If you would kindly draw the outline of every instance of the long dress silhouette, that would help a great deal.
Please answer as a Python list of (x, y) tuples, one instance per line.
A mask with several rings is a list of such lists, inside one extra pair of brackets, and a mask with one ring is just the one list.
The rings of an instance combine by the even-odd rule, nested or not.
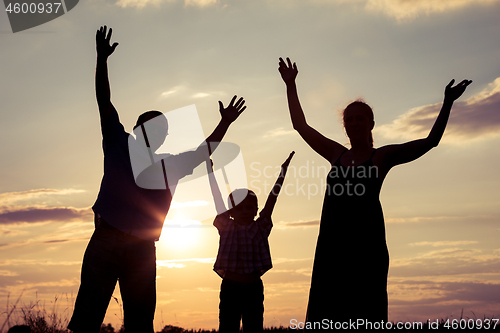
[(384, 178), (392, 167), (412, 161), (420, 157), (438, 144), (442, 138), (454, 101), (459, 98), (472, 81), (464, 80), (453, 87), (454, 79), (446, 86), (444, 100), (441, 110), (429, 134), (426, 138), (399, 144), (387, 145), (374, 150), (372, 132), (375, 123), (372, 108), (362, 101), (356, 101), (348, 105), (344, 111), (343, 118), (344, 126), (351, 145), (350, 149), (324, 136), (308, 124), (299, 101), (295, 80), (298, 73), (297, 65), (288, 58), (286, 63), (280, 58), (279, 71), (286, 85), (289, 110), (293, 126), (312, 149), (331, 163), (332, 167), (327, 178), (327, 184), (314, 262), (306, 320), (309, 324), (305, 328), (325, 329), (323, 323), (327, 323), (326, 329), (333, 328), (330, 323), (343, 322), (360, 319), (372, 322), (388, 321), (387, 277), (389, 264), (389, 256), (386, 243), (384, 220), (379, 195)]
[(382, 175), (378, 175), (378, 169), (373, 165), (372, 158), (376, 151), (374, 148), (369, 159), (357, 166), (350, 165), (344, 166), (340, 161), (342, 156), (347, 150), (337, 159), (327, 177), (327, 183), (313, 268), (307, 318), (311, 322), (320, 322), (325, 318), (342, 321), (361, 318), (373, 321), (387, 320), (387, 276), (389, 264), (389, 256), (386, 243), (384, 217), (379, 199), (379, 195), (383, 180)]

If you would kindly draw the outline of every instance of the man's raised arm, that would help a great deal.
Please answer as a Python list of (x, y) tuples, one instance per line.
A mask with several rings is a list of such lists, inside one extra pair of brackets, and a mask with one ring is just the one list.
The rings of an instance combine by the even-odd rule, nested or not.
[(109, 56), (113, 53), (118, 43), (115, 42), (113, 45), (110, 45), (110, 40), (112, 33), (111, 27), (106, 37), (107, 26), (102, 27), (102, 25), (96, 34), (96, 43), (97, 59), (95, 80), (96, 96), (101, 119), (101, 124), (106, 121), (113, 112), (116, 112), (111, 102), (111, 95), (108, 75), (107, 60)]
[[(236, 97), (238, 96), (234, 95), (228, 106), (224, 109), (223, 103), (219, 100), (219, 110), (221, 115), (221, 119), (219, 123), (211, 134), (207, 137), (205, 141), (209, 148), (209, 154), (211, 155), (216, 148), (219, 142), (221, 142), (229, 127), (231, 123), (235, 121), (239, 116), (246, 108), (244, 105), (245, 101), (242, 97), (238, 99), (235, 104)], [(202, 146), (205, 144), (203, 142)]]

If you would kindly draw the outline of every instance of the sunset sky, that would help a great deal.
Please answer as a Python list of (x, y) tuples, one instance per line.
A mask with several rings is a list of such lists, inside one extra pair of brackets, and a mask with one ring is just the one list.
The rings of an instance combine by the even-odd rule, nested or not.
[[(297, 88), (309, 124), (326, 136), (343, 144), (348, 143), (338, 114), (350, 101), (362, 97), (375, 112), (374, 147), (426, 137), (440, 108), (445, 87), (451, 79), (474, 81), (454, 105), (442, 143), (417, 161), (397, 167), (388, 174), (381, 193), (390, 258), (389, 287), (389, 321), (435, 319), (449, 317), (500, 316), (500, 102), (500, 0), (117, 0), (81, 0), (75, 8), (51, 22), (13, 34), (5, 11), (0, 11), (0, 177), (0, 308), (22, 296), (19, 305), (39, 304), (51, 313), (55, 297), (59, 316), (70, 316), (78, 288), (82, 257), (94, 227), (91, 207), (96, 199), (103, 171), (100, 127), (94, 88), (96, 29), (105, 24), (113, 29), (112, 40), (120, 43), (108, 61), (112, 100), (128, 133), (140, 113), (153, 109), (165, 112), (195, 104), (205, 137), (219, 122), (218, 100), (226, 105), (234, 94), (245, 97), (247, 109), (230, 127), (224, 140), (239, 145), (249, 187), (257, 193), (262, 208), (280, 165), (292, 150), (296, 152), (273, 215), (274, 226), (269, 239), (274, 267), (263, 276), (265, 295), (265, 326), (290, 325), (290, 320), (304, 321), (328, 164), (307, 145), (291, 127), (284, 85), (277, 70), (279, 57), (290, 57), (298, 66)], [(212, 269), (218, 246), (218, 235), (211, 218), (197, 221), (187, 214), (206, 203), (180, 193), (174, 201), (157, 248), (157, 290), (156, 331), (168, 324), (189, 328), (217, 328), (220, 278)], [(118, 306), (121, 297), (117, 287), (104, 322), (119, 326), (122, 316)]]

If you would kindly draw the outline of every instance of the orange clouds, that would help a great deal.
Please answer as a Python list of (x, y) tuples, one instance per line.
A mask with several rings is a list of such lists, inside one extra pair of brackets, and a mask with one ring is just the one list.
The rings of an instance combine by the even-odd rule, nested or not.
[[(159, 6), (162, 3), (172, 3), (177, 1), (175, 0), (118, 0), (115, 4), (123, 8), (128, 7), (135, 7), (139, 9), (149, 5)], [(186, 7), (189, 6), (201, 7), (201, 8), (215, 5), (219, 3), (219, 0), (184, 0), (184, 4)]]
[(412, 0), (311, 0), (313, 3), (338, 5), (343, 4), (348, 4), (354, 6), (361, 7), (368, 12), (381, 13), (387, 16), (395, 19), (399, 22), (407, 22), (424, 15), (428, 15), (463, 9), (470, 6), (476, 5), (489, 5), (499, 3), (499, 0)]
[(438, 13), (465, 8), (465, 7), (473, 5), (486, 5), (500, 2), (497, 0), (428, 0), (414, 0), (410, 1), (406, 0), (367, 0), (366, 3), (365, 8), (370, 11), (380, 12), (401, 22), (414, 19), (422, 15), (429, 15), (433, 13)]
[(89, 208), (81, 209), (62, 207), (50, 207), (44, 208), (28, 207), (10, 209), (0, 212), (0, 224), (23, 222), (30, 222), (28, 223), (51, 221), (57, 221), (66, 222), (85, 219), (92, 220), (93, 214)]
[[(469, 140), (481, 139), (493, 137), (500, 135), (500, 78), (496, 78), (484, 91), (464, 101), (458, 101), (454, 103), (447, 128), (442, 142), (451, 142), (459, 144)], [(425, 137), (429, 134), (443, 103), (434, 104), (418, 107), (410, 110), (397, 119), (390, 124), (380, 126), (374, 130), (376, 134), (391, 139), (399, 138), (408, 139), (416, 139)]]

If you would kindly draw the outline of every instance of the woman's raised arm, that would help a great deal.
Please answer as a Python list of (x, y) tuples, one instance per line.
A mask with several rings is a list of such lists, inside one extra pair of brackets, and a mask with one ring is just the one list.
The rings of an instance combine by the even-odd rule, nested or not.
[(449, 117), (453, 102), (461, 96), (468, 85), (473, 82), (469, 80), (464, 80), (454, 87), (451, 87), (455, 81), (452, 79), (445, 89), (445, 95), (443, 104), (439, 114), (429, 134), (426, 138), (412, 141), (402, 144), (390, 145), (382, 147), (380, 153), (383, 157), (384, 164), (388, 170), (394, 166), (412, 161), (420, 157), (438, 145), (444, 133)]
[(295, 80), (298, 73), (297, 67), (295, 63), (292, 64), (291, 60), (287, 57), (287, 64), (281, 57), (280, 60), (278, 69), (287, 88), (287, 96), (291, 120), (294, 129), (298, 131), (298, 132), (311, 148), (330, 162), (333, 163), (333, 159), (338, 156), (346, 148), (337, 142), (327, 138), (306, 123), (306, 119), (299, 100)]

